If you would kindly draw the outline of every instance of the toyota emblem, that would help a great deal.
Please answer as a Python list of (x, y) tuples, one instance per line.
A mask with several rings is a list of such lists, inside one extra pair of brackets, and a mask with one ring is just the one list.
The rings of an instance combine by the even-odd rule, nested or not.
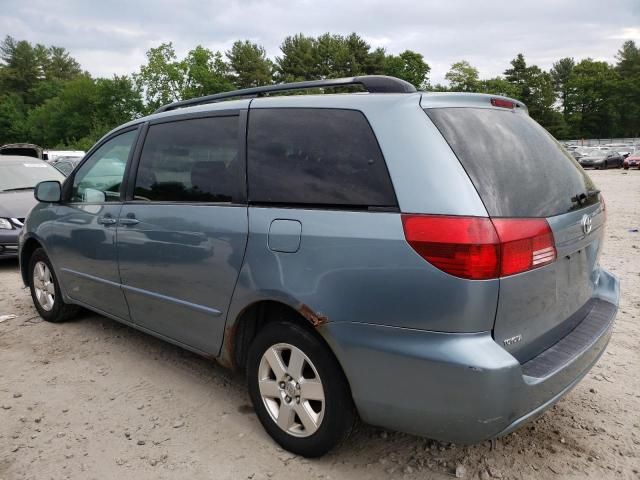
[(592, 228), (592, 219), (590, 215), (584, 214), (581, 221), (582, 229), (585, 235), (587, 235), (591, 232)]

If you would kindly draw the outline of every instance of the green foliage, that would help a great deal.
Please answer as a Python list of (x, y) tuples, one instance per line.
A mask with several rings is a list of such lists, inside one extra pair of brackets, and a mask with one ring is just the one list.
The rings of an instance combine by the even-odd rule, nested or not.
[(213, 52), (201, 46), (197, 46), (194, 50), (189, 51), (181, 66), (182, 70), (182, 88), (179, 94), (180, 99), (187, 99), (217, 93), (234, 89), (234, 85), (229, 78), (229, 67), (224, 61), (220, 52)]
[(619, 80), (616, 86), (616, 97), (617, 110), (619, 113), (619, 130), (625, 136), (635, 136), (639, 134), (640, 130), (640, 48), (632, 41), (626, 41), (618, 52), (616, 58), (618, 62), (615, 69), (619, 76)]
[(493, 78), (482, 80), (480, 81), (479, 90), (480, 93), (484, 93), (500, 95), (513, 98), (516, 98), (518, 94), (518, 90), (516, 86), (502, 77), (498, 76)]
[(11, 143), (15, 142), (23, 136), (25, 119), (26, 108), (20, 95), (11, 93), (0, 97), (0, 144)]
[(133, 75), (136, 87), (144, 95), (145, 113), (151, 113), (162, 105), (176, 101), (217, 93), (234, 88), (229, 78), (229, 66), (223, 61), (221, 52), (214, 52), (201, 46), (196, 47), (187, 53), (185, 58), (179, 59), (171, 43), (163, 43), (158, 47), (150, 49), (147, 53), (147, 63), (141, 66), (139, 72)]
[(384, 74), (397, 77), (407, 81), (419, 89), (426, 89), (428, 86), (428, 74), (430, 70), (429, 65), (424, 60), (422, 54), (410, 50), (406, 50), (397, 56), (389, 55), (385, 60)]
[(267, 85), (273, 83), (273, 76), (274, 64), (267, 58), (265, 48), (247, 40), (245, 41), (236, 41), (226, 55), (229, 62), (230, 78), (236, 88), (247, 88)]
[(568, 120), (573, 132), (583, 137), (594, 137), (599, 138), (609, 136), (614, 132), (618, 119), (615, 98), (617, 84), (619, 80), (619, 76), (613, 67), (605, 62), (586, 59), (578, 63), (574, 68), (568, 80), (568, 87), (567, 106)]
[(518, 54), (516, 58), (511, 61), (512, 67), (504, 71), (505, 78), (514, 88), (514, 98), (523, 101), (528, 107), (530, 116), (543, 125), (549, 125), (554, 117), (555, 90), (552, 75), (543, 71), (536, 65), (528, 66), (522, 54)]
[(152, 111), (166, 103), (230, 90), (285, 82), (364, 75), (389, 75), (401, 78), (424, 90), (475, 92), (503, 95), (521, 100), (528, 105), (530, 115), (558, 138), (640, 136), (640, 50), (633, 41), (624, 42), (617, 54), (615, 66), (589, 59), (577, 62), (572, 58), (560, 58), (548, 72), (526, 62), (524, 55), (518, 53), (502, 76), (482, 79), (477, 69), (464, 60), (454, 63), (445, 76), (448, 85), (429, 85), (430, 68), (421, 54), (410, 50), (390, 55), (382, 48), (372, 49), (364, 39), (355, 33), (340, 35), (326, 33), (316, 37), (300, 34), (286, 37), (280, 46), (281, 54), (271, 62), (262, 46), (247, 40), (237, 41), (223, 54), (198, 45), (181, 58), (169, 42), (148, 50), (145, 63), (133, 75), (93, 79), (64, 48), (31, 43), (7, 36), (0, 44), (0, 143), (33, 142), (46, 148), (65, 147), (88, 150), (96, 140), (114, 127)]
[(567, 111), (568, 83), (576, 63), (573, 58), (565, 57), (554, 63), (550, 73), (553, 79), (555, 91), (559, 95), (559, 99), (562, 106), (563, 112), (566, 117)]
[(476, 92), (480, 91), (480, 86), (479, 73), (477, 69), (469, 64), (469, 62), (463, 60), (453, 64), (445, 76), (445, 78), (449, 83), (451, 91), (470, 92)]
[(347, 77), (362, 75), (391, 75), (405, 80), (413, 84), (418, 88), (425, 88), (428, 84), (428, 75), (430, 68), (421, 54), (408, 50), (396, 55), (387, 55), (383, 48), (378, 48), (372, 51), (370, 45), (355, 33), (345, 36), (326, 33), (316, 38), (306, 36), (302, 34), (286, 37), (280, 47), (282, 56), (276, 58), (276, 80), (288, 82), (295, 81)]

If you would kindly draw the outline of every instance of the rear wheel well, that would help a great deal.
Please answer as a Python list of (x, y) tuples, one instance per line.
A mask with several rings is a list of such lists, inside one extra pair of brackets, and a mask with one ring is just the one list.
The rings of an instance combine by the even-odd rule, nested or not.
[(229, 330), (225, 339), (227, 354), (234, 368), (244, 371), (246, 367), (247, 354), (251, 343), (261, 329), (269, 323), (276, 321), (285, 321), (297, 324), (309, 331), (321, 341), (333, 355), (332, 351), (324, 339), (316, 330), (311, 321), (295, 309), (286, 304), (275, 301), (265, 300), (253, 304), (246, 308), (238, 317), (234, 325)]
[(28, 287), (29, 277), (29, 262), (32, 255), (35, 250), (42, 247), (40, 243), (36, 239), (30, 238), (25, 242), (20, 251), (20, 257), (21, 273), (24, 285)]

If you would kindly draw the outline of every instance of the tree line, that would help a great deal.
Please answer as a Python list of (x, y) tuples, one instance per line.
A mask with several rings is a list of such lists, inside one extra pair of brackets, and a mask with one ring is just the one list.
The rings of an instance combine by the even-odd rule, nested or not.
[(235, 42), (228, 51), (220, 52), (197, 46), (180, 59), (171, 43), (164, 43), (147, 51), (145, 63), (134, 74), (95, 79), (63, 48), (32, 43), (7, 36), (0, 44), (0, 144), (14, 142), (32, 142), (48, 148), (70, 147), (87, 150), (102, 135), (119, 124), (149, 113), (165, 103), (231, 90), (287, 82), (373, 74), (391, 75), (408, 81), (421, 90), (479, 92), (510, 96), (526, 103), (531, 116), (558, 138), (588, 138), (640, 136), (640, 50), (633, 41), (626, 41), (617, 53), (615, 64), (588, 59), (561, 58), (548, 71), (527, 63), (523, 54), (518, 54), (500, 76), (481, 80), (478, 70), (465, 60), (454, 62), (445, 76), (447, 85), (429, 83), (430, 67), (421, 54), (409, 49), (395, 56), (380, 48), (374, 49), (356, 33), (344, 36), (327, 33), (316, 37), (300, 34), (286, 37), (280, 46), (280, 55), (271, 60), (261, 45), (245, 40)]

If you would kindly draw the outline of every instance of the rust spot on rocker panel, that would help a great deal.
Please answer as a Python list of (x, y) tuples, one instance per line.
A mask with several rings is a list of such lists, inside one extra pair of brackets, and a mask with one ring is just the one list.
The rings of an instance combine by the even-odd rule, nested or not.
[(305, 304), (303, 304), (298, 308), (298, 312), (308, 320), (314, 327), (318, 327), (328, 323), (328, 317), (316, 313), (312, 310)]
[(223, 351), (220, 356), (216, 357), (216, 361), (223, 366), (235, 371), (237, 367), (234, 357), (237, 323), (234, 324), (225, 328), (223, 340)]

